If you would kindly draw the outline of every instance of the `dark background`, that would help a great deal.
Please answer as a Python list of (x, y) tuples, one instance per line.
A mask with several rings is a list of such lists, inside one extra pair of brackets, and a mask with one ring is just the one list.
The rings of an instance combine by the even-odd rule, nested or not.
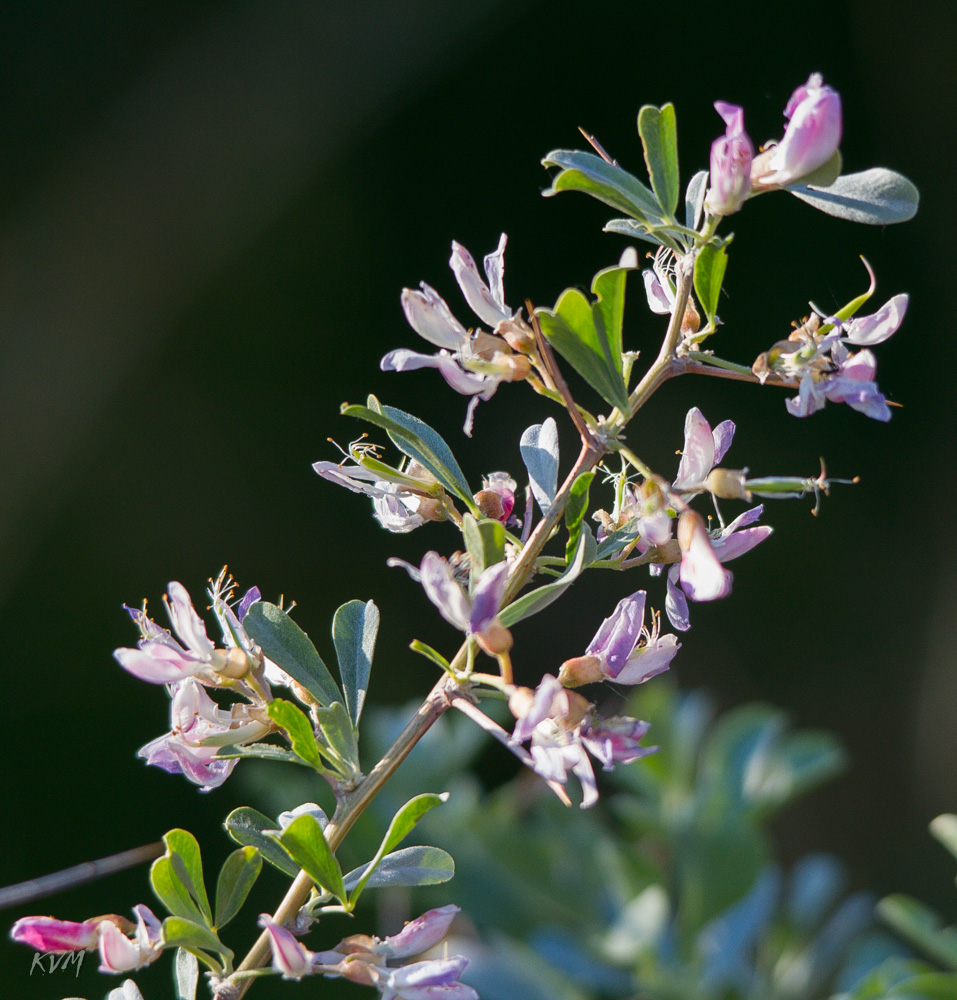
[[(861, 486), (837, 490), (814, 519), (809, 501), (772, 506), (773, 539), (737, 564), (735, 594), (725, 603), (693, 607), (693, 627), (673, 668), (684, 686), (706, 686), (724, 707), (757, 698), (787, 707), (797, 725), (835, 729), (851, 753), (849, 774), (787, 814), (778, 831), (785, 859), (813, 849), (834, 850), (848, 862), (854, 886), (916, 893), (955, 917), (951, 863), (925, 830), (933, 815), (957, 808), (954, 665), (955, 543), (949, 496), (954, 483), (952, 178), (955, 17), (950, 3), (679, 4), (493, 0), (368, 3), (9, 3), (0, 8), (0, 568), (4, 781), (0, 884), (153, 841), (174, 825), (195, 831), (214, 862), (230, 848), (217, 826), (231, 807), (257, 802), (256, 782), (283, 782), (282, 772), (242, 772), (209, 795), (134, 758), (135, 749), (168, 728), (166, 695), (124, 674), (110, 652), (136, 638), (119, 605), (148, 599), (158, 618), (167, 580), (180, 579), (201, 606), (204, 583), (226, 561), (241, 583), (298, 601), (297, 619), (332, 660), (328, 629), (335, 607), (349, 598), (376, 599), (384, 619), (371, 698), (390, 702), (425, 693), (433, 670), (405, 648), (413, 636), (450, 649), (452, 633), (386, 557), (456, 547), (455, 532), (440, 524), (400, 538), (373, 523), (367, 501), (318, 480), (309, 466), (358, 433), (337, 408), (368, 393), (428, 418), (451, 442), (471, 482), (500, 467), (519, 474), (518, 435), (551, 410), (525, 389), (507, 386), (479, 408), (473, 442), (460, 434), (466, 403), (432, 373), (380, 374), (377, 360), (393, 346), (421, 347), (399, 311), (399, 289), (426, 279), (469, 321), (446, 262), (452, 237), (481, 257), (508, 231), (506, 301), (546, 303), (616, 260), (626, 241), (600, 232), (611, 211), (577, 194), (546, 201), (540, 158), (553, 147), (581, 147), (580, 124), (635, 173), (643, 167), (633, 119), (641, 103), (676, 103), (683, 177), (706, 166), (710, 142), (722, 129), (713, 100), (741, 102), (754, 141), (778, 137), (790, 91), (816, 69), (843, 95), (846, 171), (884, 164), (911, 176), (923, 193), (918, 220), (896, 228), (867, 228), (828, 218), (783, 195), (759, 199), (736, 218), (717, 352), (748, 364), (815, 303), (840, 306), (864, 288), (863, 253), (879, 274), (875, 307), (900, 290), (913, 296), (904, 328), (878, 351), (881, 389), (901, 407), (887, 426), (835, 405), (803, 422), (787, 416), (780, 390), (689, 379), (668, 384), (629, 438), (652, 466), (673, 475), (687, 406), (739, 426), (730, 461), (760, 474), (814, 474), (823, 454), (833, 475), (861, 475)], [(583, 647), (618, 598), (646, 581), (608, 574), (516, 632), (516, 670), (528, 682)], [(142, 869), (26, 908), (75, 919), (152, 900)], [(92, 973), (28, 977), (31, 953), (3, 945), (2, 980), (21, 997), (102, 996), (113, 983)], [(660, 332), (634, 279), (626, 322), (626, 343), (653, 354)], [(164, 996), (168, 965), (143, 980)]]

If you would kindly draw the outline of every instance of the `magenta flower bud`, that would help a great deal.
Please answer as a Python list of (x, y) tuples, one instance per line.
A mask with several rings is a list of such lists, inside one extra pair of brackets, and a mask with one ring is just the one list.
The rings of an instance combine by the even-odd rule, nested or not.
[(285, 928), (274, 922), (268, 914), (261, 914), (259, 923), (269, 934), (272, 956), (272, 967), (285, 978), (298, 980), (312, 972), (312, 954)]
[(30, 916), (16, 921), (9, 934), (14, 941), (28, 945), (37, 951), (59, 953), (95, 949), (98, 943), (97, 921), (78, 922), (59, 920), (52, 917)]
[(707, 210), (714, 215), (726, 216), (737, 212), (750, 193), (750, 180), (751, 166), (754, 155), (754, 147), (744, 128), (743, 119), (743, 109), (739, 106), (718, 101), (714, 106), (726, 124), (726, 133), (712, 143), (710, 159), (710, 185), (705, 204)]
[(783, 139), (773, 150), (767, 165), (767, 172), (753, 179), (762, 186), (772, 185), (781, 186), (791, 184), (827, 163), (838, 149), (842, 135), (842, 116), (840, 95), (830, 87), (825, 85), (820, 73), (812, 73), (806, 84), (795, 90), (785, 110), (785, 115), (789, 120)]

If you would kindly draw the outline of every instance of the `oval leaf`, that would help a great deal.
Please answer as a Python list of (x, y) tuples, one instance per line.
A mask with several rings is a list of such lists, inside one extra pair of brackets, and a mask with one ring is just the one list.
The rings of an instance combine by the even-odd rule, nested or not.
[(328, 705), (335, 701), (342, 701), (343, 697), (309, 637), (280, 607), (267, 602), (257, 602), (251, 606), (242, 623), (249, 635), (262, 649), (264, 654), (312, 694), (321, 705)]
[[(440, 848), (428, 846), (414, 846), (393, 852), (384, 856), (365, 884), (365, 888), (386, 887), (407, 887), (436, 884), (447, 881), (453, 877), (455, 870), (452, 856)], [(343, 878), (346, 889), (351, 890), (359, 883), (369, 867), (365, 865), (350, 872)]]
[(863, 172), (843, 175), (827, 188), (818, 188), (808, 185), (796, 185), (786, 188), (795, 196), (827, 214), (864, 224), (883, 225), (907, 221), (916, 214), (919, 201), (919, 191), (906, 177), (885, 168), (874, 168)]
[(263, 858), (291, 878), (295, 878), (301, 869), (279, 845), (274, 838), (266, 835), (266, 831), (278, 832), (278, 825), (276, 821), (251, 807), (239, 807), (231, 812), (226, 818), (224, 825), (230, 837), (240, 845), (254, 847), (259, 850)]
[(529, 475), (529, 481), (533, 495), (543, 515), (547, 515), (557, 491), (559, 460), (559, 447), (557, 425), (553, 417), (549, 417), (543, 423), (530, 426), (523, 433), (520, 440), (520, 452)]
[(215, 963), (204, 951), (220, 955), (231, 962), (234, 952), (223, 944), (212, 930), (193, 921), (172, 915), (164, 920), (162, 926), (162, 939), (165, 946), (182, 948), (189, 951), (216, 971), (217, 967)]
[(215, 927), (221, 928), (234, 918), (241, 908), (261, 872), (263, 861), (261, 854), (254, 846), (242, 847), (230, 854), (224, 863), (217, 881), (215, 913)]
[(358, 726), (368, 686), (380, 615), (377, 607), (371, 600), (365, 603), (355, 600), (343, 605), (336, 611), (333, 622), (333, 637), (346, 706), (354, 726)]
[(641, 108), (638, 115), (638, 129), (644, 151), (645, 159), (654, 192), (663, 212), (670, 218), (674, 217), (678, 202), (680, 190), (675, 110), (673, 105), (669, 103), (660, 108), (648, 105)]
[(339, 863), (331, 851), (325, 839), (322, 828), (313, 816), (306, 814), (298, 817), (280, 834), (274, 836), (277, 841), (308, 876), (318, 885), (330, 892), (345, 905), (347, 896)]
[(705, 245), (699, 252), (695, 261), (694, 276), (695, 291), (708, 319), (709, 324), (713, 325), (718, 306), (720, 293), (727, 264), (727, 255), (724, 248), (716, 248), (712, 245)]

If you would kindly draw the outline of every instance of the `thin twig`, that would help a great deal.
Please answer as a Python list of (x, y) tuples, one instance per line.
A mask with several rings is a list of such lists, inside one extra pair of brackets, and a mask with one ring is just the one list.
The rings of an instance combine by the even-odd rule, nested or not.
[(613, 166), (619, 166), (618, 161), (610, 157), (597, 139), (583, 128), (579, 125), (579, 131), (600, 156), (608, 163)]

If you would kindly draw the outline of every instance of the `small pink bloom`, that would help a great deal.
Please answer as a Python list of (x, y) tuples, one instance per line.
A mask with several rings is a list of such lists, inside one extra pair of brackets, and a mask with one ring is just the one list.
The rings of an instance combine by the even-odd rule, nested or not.
[(102, 921), (99, 925), (99, 948), (101, 961), (99, 971), (109, 973), (121, 973), (141, 968), (155, 961), (163, 951), (161, 924), (149, 908), (142, 904), (133, 908), (137, 918), (137, 926), (132, 938), (127, 937), (112, 921)]
[(299, 942), (290, 931), (273, 921), (269, 914), (261, 914), (258, 924), (265, 929), (269, 935), (272, 954), (272, 966), (283, 978), (299, 980), (313, 971), (312, 964), (314, 955)]
[(742, 107), (718, 101), (714, 106), (726, 124), (726, 134), (715, 140), (711, 147), (710, 164), (710, 184), (705, 203), (707, 210), (715, 215), (726, 216), (738, 211), (750, 192), (750, 176), (754, 147), (744, 128)]
[(98, 926), (96, 921), (86, 921), (81, 923), (56, 919), (52, 917), (30, 916), (16, 921), (9, 934), (14, 941), (28, 945), (37, 951), (59, 953), (94, 949), (98, 942)]
[(373, 950), (390, 958), (403, 958), (421, 953), (433, 947), (443, 939), (456, 915), (460, 912), (459, 906), (447, 905), (442, 907), (430, 910), (406, 924), (398, 934), (389, 936), (375, 946)]
[(827, 163), (839, 147), (842, 135), (842, 113), (840, 95), (829, 86), (824, 85), (822, 74), (812, 73), (806, 84), (795, 90), (785, 110), (785, 117), (789, 119), (783, 139), (775, 148), (767, 166), (769, 172), (755, 179), (762, 185), (788, 186)]

